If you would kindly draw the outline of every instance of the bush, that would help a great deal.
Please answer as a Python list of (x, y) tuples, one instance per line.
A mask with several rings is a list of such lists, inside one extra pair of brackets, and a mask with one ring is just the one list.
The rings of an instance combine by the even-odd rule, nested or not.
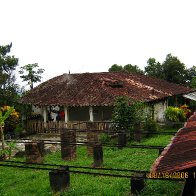
[(168, 121), (177, 122), (182, 122), (186, 120), (186, 116), (184, 112), (181, 108), (169, 106), (166, 110), (165, 112), (165, 116)]
[[(19, 120), (20, 116), (18, 112), (14, 109), (10, 115), (5, 121), (4, 129), (5, 133), (12, 132), (14, 131), (16, 127), (19, 122)], [(11, 107), (9, 106), (4, 106), (0, 108), (0, 109), (2, 113), (3, 116)]]
[(182, 109), (186, 117), (187, 118), (188, 118), (192, 115), (192, 111), (190, 110), (186, 104), (185, 104), (181, 106), (180, 105), (180, 109)]
[(150, 118), (146, 119), (146, 120), (144, 124), (144, 128), (143, 126), (145, 132), (147, 132), (146, 135), (146, 137), (148, 137), (159, 131), (159, 127), (157, 123), (151, 118)]

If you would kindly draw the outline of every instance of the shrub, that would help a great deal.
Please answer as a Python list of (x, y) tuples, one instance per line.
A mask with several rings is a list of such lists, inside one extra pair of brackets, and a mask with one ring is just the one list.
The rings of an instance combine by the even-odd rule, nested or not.
[(188, 118), (191, 116), (192, 112), (185, 103), (184, 105), (180, 106), (180, 109), (182, 109), (187, 119)]
[(150, 118), (146, 119), (146, 120), (143, 127), (145, 132), (147, 132), (146, 135), (146, 137), (148, 137), (152, 135), (154, 133), (155, 133), (159, 131), (159, 127), (157, 123), (151, 118)]
[[(4, 129), (5, 133), (9, 132), (13, 132), (14, 131), (16, 127), (19, 122), (20, 115), (19, 114), (14, 108), (10, 115), (5, 121)], [(0, 108), (0, 110), (2, 113), (3, 116), (11, 107), (9, 106), (4, 106)]]
[(167, 120), (174, 122), (182, 122), (186, 120), (186, 116), (184, 112), (181, 108), (169, 106), (166, 110), (165, 112), (165, 116)]

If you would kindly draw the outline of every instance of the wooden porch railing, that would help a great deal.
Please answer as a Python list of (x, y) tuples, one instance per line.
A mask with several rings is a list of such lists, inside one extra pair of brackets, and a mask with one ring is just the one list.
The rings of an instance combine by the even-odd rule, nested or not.
[[(25, 124), (25, 129), (28, 134), (39, 133), (47, 133), (56, 134), (60, 134), (60, 130), (65, 128), (82, 130), (87, 129), (87, 123), (89, 123), (89, 121), (74, 121), (66, 123), (63, 121), (55, 121), (57, 122), (51, 121), (47, 122), (39, 121), (27, 121)], [(94, 129), (99, 130), (108, 130), (111, 125), (111, 122), (100, 121), (98, 122), (93, 122), (93, 125)]]

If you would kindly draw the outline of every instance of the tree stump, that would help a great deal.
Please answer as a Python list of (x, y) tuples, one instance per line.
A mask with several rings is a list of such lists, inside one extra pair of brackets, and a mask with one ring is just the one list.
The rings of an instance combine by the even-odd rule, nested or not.
[(70, 176), (69, 169), (70, 168), (66, 167), (63, 169), (49, 172), (49, 175), (50, 185), (53, 192), (61, 192), (66, 190), (70, 185)]
[(77, 150), (76, 141), (76, 132), (74, 130), (70, 130), (66, 129), (66, 130), (61, 131), (61, 155), (62, 159), (67, 160), (71, 160), (76, 158), (76, 148)]
[(96, 144), (93, 148), (93, 158), (94, 160), (93, 167), (102, 167), (103, 165), (103, 151), (102, 144)]
[(131, 178), (131, 192), (132, 194), (136, 194), (140, 193), (143, 189), (145, 185), (144, 182), (144, 178), (142, 178), (146, 175), (145, 174), (137, 173), (132, 177)]
[[(91, 122), (88, 122), (87, 125), (87, 152), (88, 156), (93, 156), (93, 147), (97, 142), (98, 144), (98, 133), (95, 132), (95, 124)], [(94, 132), (93, 130), (94, 128)]]
[(33, 143), (26, 143), (25, 146), (26, 162), (27, 163), (43, 163), (44, 157), (44, 143), (42, 142), (35, 142)]

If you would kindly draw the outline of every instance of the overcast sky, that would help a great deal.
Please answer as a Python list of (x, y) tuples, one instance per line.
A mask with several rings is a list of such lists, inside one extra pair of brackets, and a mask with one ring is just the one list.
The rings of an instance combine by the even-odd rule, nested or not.
[(38, 63), (40, 67), (46, 69), (43, 77), (43, 81), (58, 75), (71, 71), (71, 73), (90, 72), (98, 72), (107, 71), (112, 64), (118, 64), (122, 65), (129, 64), (134, 64), (143, 69), (147, 61), (150, 57), (154, 57), (161, 63), (165, 58), (166, 54), (170, 53), (178, 58), (189, 67), (196, 64), (196, 5), (196, 0), (92, 0), (0, 0), (0, 46), (13, 42), (12, 54), (19, 58), (19, 65), (22, 66), (33, 63)]

